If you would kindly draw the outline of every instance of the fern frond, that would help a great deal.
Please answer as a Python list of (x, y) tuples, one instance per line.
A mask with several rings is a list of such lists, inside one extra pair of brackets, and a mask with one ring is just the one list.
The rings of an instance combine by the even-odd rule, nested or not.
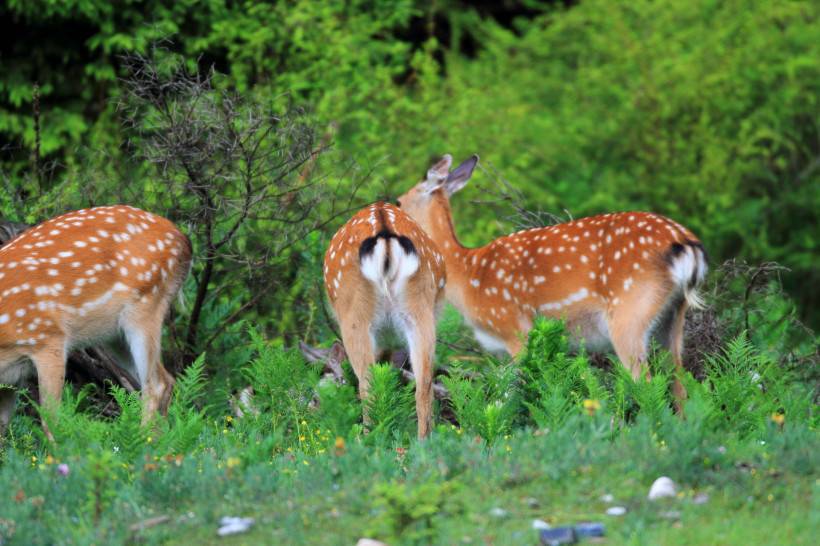
[(205, 370), (205, 353), (202, 353), (194, 362), (187, 366), (181, 375), (177, 377), (174, 390), (174, 403), (184, 407), (191, 407), (197, 404), (203, 397), (205, 393), (206, 383)]

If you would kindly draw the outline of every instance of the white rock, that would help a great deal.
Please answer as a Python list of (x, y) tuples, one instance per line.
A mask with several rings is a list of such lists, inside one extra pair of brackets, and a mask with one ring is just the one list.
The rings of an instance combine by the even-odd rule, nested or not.
[(256, 521), (252, 518), (230, 517), (224, 517), (220, 519), (220, 526), (217, 532), (219, 536), (224, 536), (247, 532)]
[(539, 519), (534, 519), (532, 523), (532, 528), (536, 530), (546, 530), (551, 528), (551, 527), (548, 523), (543, 520)]
[(650, 489), (648, 496), (648, 500), (655, 500), (668, 497), (675, 497), (677, 493), (677, 487), (674, 481), (668, 477), (662, 476), (655, 480)]
[(681, 517), (681, 512), (677, 510), (671, 510), (669, 511), (665, 511), (660, 514), (663, 518), (671, 520), (679, 520)]
[(606, 510), (606, 514), (612, 516), (621, 516), (625, 514), (626, 514), (627, 510), (625, 507), (621, 506), (612, 506)]
[(692, 503), (697, 505), (701, 505), (707, 503), (709, 500), (709, 495), (706, 493), (702, 492), (697, 494), (692, 498)]
[(600, 501), (607, 503), (612, 503), (614, 500), (614, 496), (611, 494), (605, 494), (600, 497)]
[(388, 546), (384, 543), (373, 539), (365, 538), (361, 538), (356, 544), (356, 546)]
[(507, 517), (508, 513), (505, 509), (498, 507), (494, 507), (489, 511), (490, 515), (491, 515), (495, 517), (502, 518)]

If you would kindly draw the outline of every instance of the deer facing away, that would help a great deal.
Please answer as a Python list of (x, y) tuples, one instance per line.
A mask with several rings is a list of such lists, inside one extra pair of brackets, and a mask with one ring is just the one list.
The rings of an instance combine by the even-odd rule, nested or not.
[(415, 393), (419, 437), (425, 437), (429, 433), (432, 417), (433, 358), (435, 347), (435, 314), (443, 295), (446, 278), (444, 259), (437, 246), (415, 221), (395, 206), (387, 203), (375, 203), (357, 213), (334, 235), (324, 258), (324, 283), (332, 307), (340, 324), (343, 344), (359, 383), (359, 395), (363, 402), (367, 398), (369, 382), (368, 368), (376, 360), (380, 332), (390, 327), (406, 341), (416, 382)]
[[(670, 352), (677, 367), (682, 368), (683, 332), (686, 307), (701, 305), (697, 290), (707, 271), (706, 254), (700, 241), (686, 228), (663, 216), (642, 212), (619, 212), (584, 218), (548, 227), (529, 229), (501, 237), (480, 248), (467, 248), (460, 244), (454, 231), (449, 198), (467, 183), (479, 158), (473, 155), (450, 173), (452, 158), (448, 155), (430, 168), (425, 179), (399, 198), (399, 206), (420, 224), (441, 249), (447, 269), (446, 299), (454, 305), (471, 325), (479, 342), (488, 350), (505, 350), (513, 356), (519, 353), (536, 314), (565, 319), (570, 335), (595, 352), (613, 347), (620, 360), (637, 380), (646, 360), (652, 335)], [(687, 396), (683, 386), (677, 378), (672, 388), (678, 403)]]
[[(21, 234), (0, 249), (0, 383), (18, 384), (34, 371), (38, 380), (41, 404), (47, 408), (59, 402), (64, 381), (67, 355), (70, 349), (94, 344), (123, 333), (141, 384), (144, 408), (143, 420), (148, 421), (156, 411), (166, 412), (174, 381), (160, 361), (162, 323), (171, 301), (178, 293), (190, 269), (191, 247), (190, 240), (168, 220), (129, 206), (105, 206), (71, 212), (46, 221)], [(0, 390), (0, 432), (7, 426), (14, 408), (16, 393), (10, 389)]]

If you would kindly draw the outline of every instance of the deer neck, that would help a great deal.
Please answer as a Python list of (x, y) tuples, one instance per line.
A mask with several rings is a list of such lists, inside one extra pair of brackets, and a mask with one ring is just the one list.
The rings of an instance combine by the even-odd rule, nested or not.
[(465, 297), (466, 285), (469, 281), (472, 257), (478, 249), (467, 248), (461, 244), (457, 237), (453, 226), (451, 210), (447, 199), (444, 195), (440, 194), (433, 197), (432, 213), (429, 221), (430, 228), (429, 233), (431, 237), (437, 244), (445, 262), (447, 278), (445, 293), (446, 299), (455, 306), (464, 314), (466, 310)]

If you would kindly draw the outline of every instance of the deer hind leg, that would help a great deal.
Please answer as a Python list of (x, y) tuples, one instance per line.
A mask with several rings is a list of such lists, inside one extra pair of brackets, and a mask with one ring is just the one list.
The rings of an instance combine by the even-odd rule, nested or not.
[[(64, 341), (58, 338), (54, 338), (47, 345), (40, 347), (30, 354), (30, 358), (35, 368), (37, 374), (41, 411), (54, 416), (60, 403), (65, 376), (66, 360), (66, 349)], [(46, 419), (42, 417), (42, 425), (47, 438), (53, 442), (54, 438), (47, 424)]]
[[(359, 384), (359, 398), (364, 402), (367, 398), (370, 380), (369, 368), (375, 361), (376, 350), (375, 341), (371, 332), (372, 321), (375, 306), (372, 291), (364, 287), (357, 287), (343, 293), (343, 297), (336, 302), (335, 309), (339, 321), (344, 348)], [(367, 423), (366, 410), (362, 412)]]
[(405, 328), (405, 334), (410, 354), (410, 358), (415, 380), (415, 396), (418, 425), (418, 438), (424, 438), (429, 434), (432, 423), (433, 397), (433, 366), (435, 347), (435, 318), (433, 306), (415, 305), (410, 308), (414, 323)]
[[(617, 355), (621, 362), (630, 372), (633, 379), (637, 381), (641, 376), (641, 371), (647, 361), (650, 335), (653, 326), (663, 306), (660, 287), (647, 284), (642, 291), (622, 294), (620, 302), (616, 305), (611, 305), (607, 319), (611, 342)], [(646, 379), (651, 378), (648, 368), (646, 374)]]
[(672, 310), (673, 315), (667, 332), (659, 332), (659, 336), (663, 344), (670, 352), (677, 371), (676, 377), (674, 379), (672, 388), (675, 401), (675, 408), (677, 412), (682, 414), (683, 410), (683, 403), (687, 397), (687, 393), (685, 388), (681, 382), (679, 376), (684, 372), (683, 359), (683, 339), (685, 319), (686, 312), (688, 305), (685, 299), (680, 300), (682, 301)]
[(121, 322), (125, 336), (141, 385), (143, 404), (143, 424), (148, 422), (159, 412), (164, 415), (167, 411), (174, 384), (174, 378), (167, 371), (161, 361), (161, 333), (164, 314), (157, 313), (157, 308), (152, 301), (133, 309), (123, 317)]

